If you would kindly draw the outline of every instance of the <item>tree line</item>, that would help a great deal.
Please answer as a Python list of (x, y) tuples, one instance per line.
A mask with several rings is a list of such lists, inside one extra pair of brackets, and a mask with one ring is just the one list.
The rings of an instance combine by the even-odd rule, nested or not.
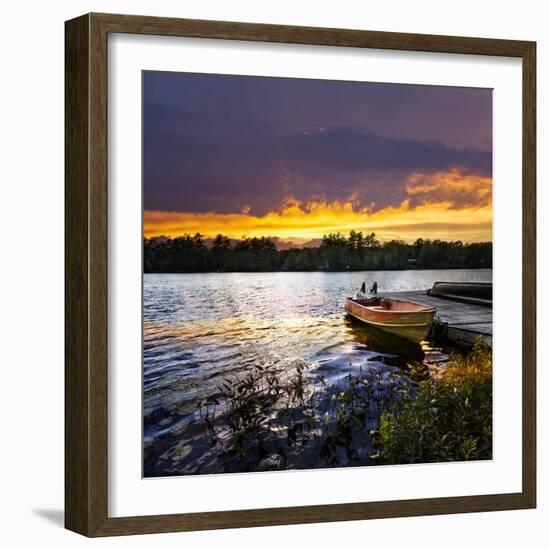
[(492, 242), (485, 242), (465, 244), (459, 241), (427, 240), (420, 238), (411, 244), (397, 239), (381, 243), (373, 232), (366, 235), (359, 231), (350, 231), (348, 237), (338, 232), (324, 235), (319, 246), (314, 248), (294, 248), (287, 250), (278, 250), (274, 242), (266, 237), (248, 238), (232, 243), (228, 237), (220, 234), (207, 246), (204, 236), (198, 233), (194, 235), (186, 234), (175, 238), (157, 237), (144, 240), (144, 273), (215, 272), (324, 271), (425, 269), (474, 268), (492, 268)]

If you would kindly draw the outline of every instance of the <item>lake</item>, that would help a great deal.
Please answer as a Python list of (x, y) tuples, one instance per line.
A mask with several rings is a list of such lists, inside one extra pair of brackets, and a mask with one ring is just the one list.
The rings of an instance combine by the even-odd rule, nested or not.
[(383, 372), (388, 369), (398, 370), (412, 358), (419, 359), (430, 347), (429, 343), (419, 346), (404, 343), (351, 321), (345, 316), (343, 306), (345, 298), (355, 294), (364, 280), (369, 285), (376, 280), (379, 292), (427, 289), (436, 281), (492, 282), (492, 270), (409, 270), (404, 271), (352, 272), (297, 272), (174, 274), (145, 274), (143, 289), (143, 392), (144, 476), (155, 476), (232, 471), (211, 449), (201, 428), (197, 402), (217, 394), (221, 384), (242, 374), (254, 366), (273, 366), (282, 377), (300, 367), (307, 373), (308, 383), (313, 384), (322, 377), (327, 385), (337, 385), (348, 373), (355, 373), (366, 364)]

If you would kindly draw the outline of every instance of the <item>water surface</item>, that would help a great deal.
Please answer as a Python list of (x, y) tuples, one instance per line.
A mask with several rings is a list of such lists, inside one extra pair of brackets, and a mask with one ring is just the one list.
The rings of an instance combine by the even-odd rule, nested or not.
[(144, 329), (143, 368), (144, 476), (224, 472), (228, 467), (216, 457), (205, 440), (198, 418), (197, 401), (217, 393), (222, 382), (256, 365), (274, 365), (281, 374), (294, 372), (298, 365), (304, 366), (311, 382), (321, 376), (330, 384), (337, 384), (347, 373), (355, 373), (366, 364), (380, 370), (399, 368), (412, 358), (422, 357), (422, 349), (353, 322), (344, 315), (343, 304), (346, 296), (354, 295), (364, 280), (368, 285), (377, 280), (379, 292), (427, 289), (436, 281), (470, 281), (491, 282), (492, 270), (412, 270), (372, 272), (306, 272), (174, 274), (144, 274), (144, 297), (143, 318)]

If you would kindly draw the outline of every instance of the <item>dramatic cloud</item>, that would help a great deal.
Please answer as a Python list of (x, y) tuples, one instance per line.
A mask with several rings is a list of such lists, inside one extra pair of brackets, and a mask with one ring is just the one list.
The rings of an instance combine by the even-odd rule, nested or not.
[[(388, 236), (397, 236), (388, 223), (405, 225), (411, 237), (415, 230), (431, 232), (416, 236), (437, 236), (437, 231), (450, 235), (449, 223), (465, 237), (472, 236), (462, 224), (480, 224), (474, 235), (490, 234), (484, 212), (491, 211), (492, 127), (491, 90), (481, 89), (199, 74), (146, 72), (144, 78), (144, 143), (143, 175), (146, 234), (197, 231), (207, 234), (223, 232), (239, 238), (243, 233), (316, 240), (327, 228), (366, 228), (379, 222)], [(469, 212), (469, 219), (451, 210)]]
[(411, 204), (427, 203), (450, 202), (453, 208), (478, 207), (490, 206), (492, 202), (492, 178), (488, 176), (479, 176), (475, 174), (466, 174), (457, 169), (453, 169), (448, 172), (438, 172), (433, 174), (415, 173), (408, 177), (405, 189), (408, 196), (412, 197)]
[[(234, 239), (245, 237), (273, 235), (285, 240), (301, 244), (330, 232), (347, 232), (353, 229), (368, 232), (374, 231), (383, 241), (396, 238), (412, 241), (419, 237), (459, 239), (465, 241), (492, 240), (492, 206), (485, 198), (478, 204), (471, 204), (457, 209), (457, 202), (463, 199), (462, 189), (471, 189), (477, 185), (478, 178), (464, 175), (462, 188), (457, 182), (459, 174), (454, 171), (448, 174), (438, 174), (437, 179), (454, 181), (456, 194), (451, 193), (437, 202), (429, 201), (413, 203), (412, 199), (405, 199), (398, 205), (376, 210), (359, 206), (352, 200), (341, 202), (314, 201), (303, 203), (294, 199), (287, 199), (280, 209), (272, 211), (260, 216), (243, 213), (228, 214), (212, 212), (195, 213), (185, 212), (146, 211), (144, 215), (144, 233), (146, 237), (162, 235), (171, 236), (199, 232), (211, 238), (220, 232)], [(417, 174), (413, 179), (411, 196), (416, 198), (421, 187), (414, 187), (415, 183), (423, 179)], [(428, 176), (426, 181), (431, 181), (432, 177)]]
[[(450, 170), (454, 168), (484, 176), (491, 175), (491, 153), (472, 149), (459, 149), (436, 142), (423, 142), (379, 136), (368, 130), (356, 128), (323, 128), (246, 144), (232, 142), (203, 145), (198, 142), (183, 148), (176, 153), (158, 153), (165, 166), (158, 178), (168, 193), (162, 209), (173, 207), (174, 202), (190, 210), (202, 211), (206, 209), (227, 213), (247, 209), (258, 214), (264, 214), (290, 194), (303, 202), (315, 197), (330, 201), (343, 200), (353, 194), (364, 204), (374, 203), (377, 208), (401, 202), (407, 196), (404, 184), (409, 174), (418, 171), (427, 174)], [(146, 189), (146, 204), (154, 203), (148, 196), (161, 191), (149, 183)], [(150, 171), (150, 166), (146, 163), (146, 176)], [(171, 168), (177, 158), (177, 168)]]
[(284, 153), (294, 161), (298, 156), (306, 167), (330, 168), (334, 170), (357, 171), (413, 170), (428, 171), (444, 170), (456, 165), (484, 174), (491, 174), (491, 152), (470, 148), (463, 149), (447, 146), (441, 142), (433, 141), (429, 142), (391, 137), (384, 137), (364, 128), (345, 127), (327, 128), (323, 127), (314, 131), (306, 131), (289, 136), (280, 140), (284, 145)]

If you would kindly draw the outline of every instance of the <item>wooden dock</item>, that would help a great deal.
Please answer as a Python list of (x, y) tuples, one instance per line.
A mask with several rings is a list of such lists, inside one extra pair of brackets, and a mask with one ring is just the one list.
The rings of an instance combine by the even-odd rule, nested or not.
[(387, 293), (380, 293), (379, 297), (393, 298), (411, 301), (436, 308), (436, 315), (434, 321), (436, 331), (445, 338), (459, 345), (472, 345), (477, 337), (481, 336), (485, 344), (492, 347), (492, 307), (466, 303), (455, 300), (429, 295), (426, 290), (418, 290)]

